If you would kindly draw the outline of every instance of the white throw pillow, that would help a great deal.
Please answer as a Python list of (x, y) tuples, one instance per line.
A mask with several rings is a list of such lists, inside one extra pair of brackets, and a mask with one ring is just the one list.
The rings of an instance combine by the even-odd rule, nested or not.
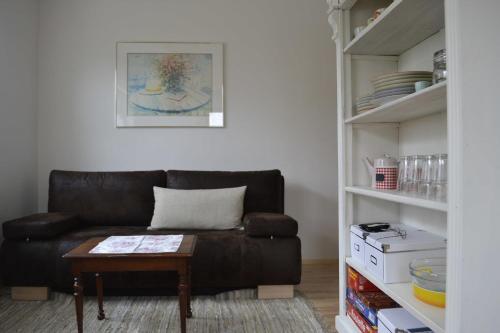
[(183, 190), (155, 187), (153, 188), (154, 192), (155, 202), (154, 214), (151, 223), (150, 230), (161, 229), (215, 229), (220, 230), (237, 228), (240, 225), (243, 212), (243, 206), (246, 186), (233, 188), (192, 190)]

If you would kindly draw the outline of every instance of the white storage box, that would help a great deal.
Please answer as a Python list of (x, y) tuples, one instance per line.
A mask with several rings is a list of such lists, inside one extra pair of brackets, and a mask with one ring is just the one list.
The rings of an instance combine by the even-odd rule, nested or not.
[(411, 277), (409, 271), (409, 264), (413, 259), (420, 258), (433, 258), (446, 256), (446, 239), (428, 232), (404, 225), (401, 225), (390, 232), (366, 235), (365, 244), (365, 268), (378, 278), (385, 283), (392, 283), (411, 282)]
[(379, 310), (377, 314), (378, 320), (378, 333), (411, 333), (415, 332), (424, 333), (432, 333), (433, 331), (428, 328), (404, 309), (405, 308), (395, 308), (391, 309), (385, 309)]
[[(351, 225), (350, 230), (350, 237), (351, 257), (358, 262), (364, 266), (365, 266), (365, 240), (368, 235), (373, 234), (381, 235), (388, 232), (386, 231), (374, 233), (367, 232), (361, 229), (359, 225)], [(405, 225), (400, 224), (391, 224), (390, 229), (399, 228)]]
[(356, 225), (352, 225), (351, 227), (350, 238), (351, 256), (352, 258), (360, 263), (364, 264), (365, 239), (364, 231), (363, 231)]

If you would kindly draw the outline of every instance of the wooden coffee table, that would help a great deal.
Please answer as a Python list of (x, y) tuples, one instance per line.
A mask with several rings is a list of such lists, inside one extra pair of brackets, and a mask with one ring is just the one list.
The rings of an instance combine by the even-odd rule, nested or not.
[(103, 283), (101, 274), (103, 272), (153, 271), (177, 271), (179, 275), (179, 282), (178, 286), (181, 322), (181, 333), (186, 332), (186, 318), (192, 316), (190, 303), (191, 289), (191, 259), (193, 255), (196, 243), (197, 237), (193, 235), (184, 235), (182, 242), (177, 252), (173, 253), (133, 254), (93, 254), (88, 252), (106, 237), (95, 238), (89, 239), (84, 243), (64, 255), (63, 258), (70, 260), (72, 265), (72, 273), (74, 277), (74, 291), (78, 332), (83, 332), (83, 294), (82, 273), (94, 273), (96, 278), (96, 283), (98, 303), (98, 319), (102, 321), (105, 317), (103, 306)]

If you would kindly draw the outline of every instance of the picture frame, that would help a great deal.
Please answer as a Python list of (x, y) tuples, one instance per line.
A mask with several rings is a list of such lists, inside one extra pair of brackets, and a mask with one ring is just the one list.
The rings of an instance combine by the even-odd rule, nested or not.
[(116, 127), (224, 127), (223, 90), (223, 43), (180, 43), (158, 42), (117, 42), (116, 47), (116, 74), (115, 93)]

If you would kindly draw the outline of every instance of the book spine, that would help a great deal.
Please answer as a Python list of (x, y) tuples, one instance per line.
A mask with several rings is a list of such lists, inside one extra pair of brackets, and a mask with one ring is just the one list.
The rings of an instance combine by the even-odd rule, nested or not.
[(348, 316), (352, 319), (358, 328), (361, 332), (362, 333), (377, 333), (377, 329), (371, 326), (361, 314), (359, 314), (352, 304), (349, 302), (347, 302), (347, 312)]
[(352, 289), (348, 288), (347, 291), (348, 300), (353, 304), (358, 311), (370, 322), (370, 324), (376, 327), (378, 326), (377, 312), (376, 309), (371, 308), (364, 303), (363, 302)]

